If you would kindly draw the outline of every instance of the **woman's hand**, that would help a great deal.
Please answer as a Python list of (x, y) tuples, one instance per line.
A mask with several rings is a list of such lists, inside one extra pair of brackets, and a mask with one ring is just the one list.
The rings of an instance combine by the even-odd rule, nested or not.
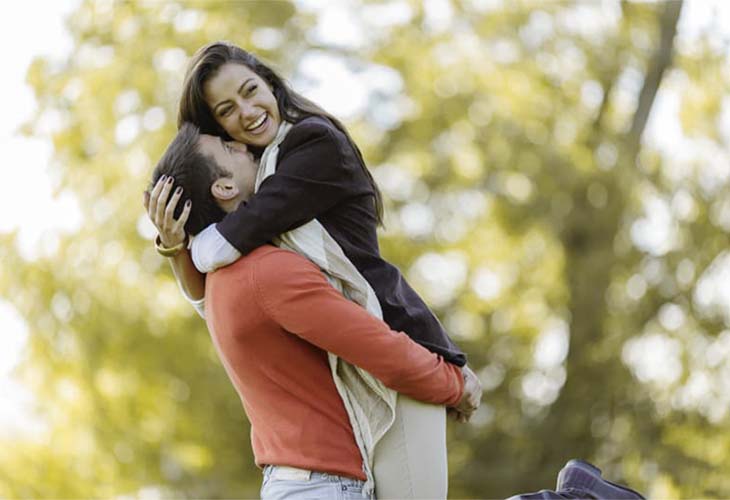
[(175, 180), (171, 177), (161, 176), (151, 193), (145, 191), (144, 200), (144, 205), (151, 220), (159, 232), (160, 241), (164, 247), (171, 248), (183, 242), (186, 238), (185, 225), (190, 214), (191, 206), (191, 200), (186, 201), (179, 218), (175, 221), (174, 216), (175, 209), (183, 193), (182, 187), (178, 187), (170, 198), (170, 194)]

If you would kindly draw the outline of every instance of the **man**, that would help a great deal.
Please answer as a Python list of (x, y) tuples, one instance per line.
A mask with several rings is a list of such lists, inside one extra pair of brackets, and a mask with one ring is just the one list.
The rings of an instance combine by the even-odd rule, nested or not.
[[(256, 463), (266, 469), (262, 494), (264, 498), (294, 497), (327, 498), (348, 491), (352, 498), (366, 498), (362, 493), (364, 475), (362, 459), (345, 407), (332, 378), (327, 351), (368, 371), (392, 389), (424, 402), (451, 406), (467, 417), (478, 405), (481, 389), (473, 379), (467, 391), (461, 370), (417, 344), (404, 334), (391, 331), (387, 325), (336, 291), (316, 266), (296, 253), (265, 245), (228, 267), (208, 275), (205, 290), (207, 323), (221, 360), (241, 398), (252, 427), (252, 442)], [(244, 145), (223, 142), (217, 137), (200, 135), (193, 125), (184, 125), (153, 172), (154, 189), (148, 209), (159, 227), (194, 233), (236, 208), (252, 194), (257, 165)], [(175, 207), (183, 193), (192, 200), (192, 206)], [(175, 272), (185, 272), (184, 251), (176, 264)], [(166, 196), (177, 186), (169, 203)], [(159, 242), (166, 254), (172, 249)]]
[[(451, 405), (466, 420), (478, 405), (482, 390), (477, 381), (467, 378), (465, 384), (458, 369), (386, 325), (335, 291), (315, 266), (297, 254), (265, 245), (232, 265), (209, 275), (205, 289), (207, 322), (222, 361), (243, 402), (252, 426), (252, 442), (257, 465), (266, 466), (262, 498), (335, 498), (347, 491), (346, 498), (362, 498), (362, 462), (343, 404), (332, 381), (325, 350), (372, 372), (391, 388), (426, 402)], [(151, 217), (162, 233), (184, 239), (185, 229), (193, 235), (246, 201), (252, 192), (257, 166), (253, 157), (242, 144), (222, 142), (220, 138), (200, 134), (193, 125), (184, 125), (152, 174), (156, 186), (146, 204)], [(586, 462), (571, 460), (560, 473), (556, 492), (546, 490), (514, 498), (643, 498), (637, 492), (603, 479), (599, 470)], [(193, 266), (186, 251), (172, 255), (173, 270), (178, 274)], [(183, 192), (195, 204), (177, 207)], [(175, 185), (179, 186), (167, 203), (167, 198)]]

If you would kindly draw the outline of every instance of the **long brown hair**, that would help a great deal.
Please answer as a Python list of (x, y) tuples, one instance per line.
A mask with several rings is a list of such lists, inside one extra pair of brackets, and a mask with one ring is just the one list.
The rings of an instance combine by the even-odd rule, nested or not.
[(195, 53), (189, 63), (185, 76), (178, 114), (178, 128), (187, 121), (199, 126), (201, 133), (214, 135), (231, 139), (224, 129), (216, 121), (204, 97), (204, 85), (208, 80), (216, 75), (222, 65), (231, 62), (241, 64), (247, 67), (269, 84), (276, 99), (280, 115), (283, 120), (295, 123), (307, 117), (316, 116), (325, 118), (344, 134), (356, 154), (362, 168), (373, 190), (377, 220), (378, 224), (382, 224), (383, 208), (381, 193), (374, 179), (366, 166), (360, 150), (352, 139), (342, 123), (315, 103), (291, 89), (287, 82), (270, 67), (262, 62), (254, 55), (229, 42), (217, 41), (202, 47)]

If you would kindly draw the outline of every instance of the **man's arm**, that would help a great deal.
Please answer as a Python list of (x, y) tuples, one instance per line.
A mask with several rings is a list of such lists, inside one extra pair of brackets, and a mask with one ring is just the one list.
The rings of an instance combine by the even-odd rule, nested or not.
[(346, 299), (330, 285), (317, 267), (300, 255), (282, 250), (265, 255), (257, 262), (253, 277), (257, 291), (256, 298), (266, 313), (284, 329), (323, 349), (369, 372), (390, 388), (424, 402), (453, 406), (461, 403), (464, 387), (464, 379), (460, 368), (447, 362), (440, 356), (433, 353), (411, 340), (406, 334), (390, 330), (387, 324), (375, 317), (358, 305)]

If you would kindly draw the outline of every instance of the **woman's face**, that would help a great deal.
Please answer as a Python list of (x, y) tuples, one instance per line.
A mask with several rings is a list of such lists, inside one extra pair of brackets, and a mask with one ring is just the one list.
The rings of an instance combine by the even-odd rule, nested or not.
[(217, 122), (221, 125), (232, 139), (250, 145), (264, 147), (271, 143), (275, 137), (281, 120), (276, 99), (266, 82), (244, 64), (230, 62), (220, 67), (216, 75), (206, 81), (203, 88), (205, 100)]

